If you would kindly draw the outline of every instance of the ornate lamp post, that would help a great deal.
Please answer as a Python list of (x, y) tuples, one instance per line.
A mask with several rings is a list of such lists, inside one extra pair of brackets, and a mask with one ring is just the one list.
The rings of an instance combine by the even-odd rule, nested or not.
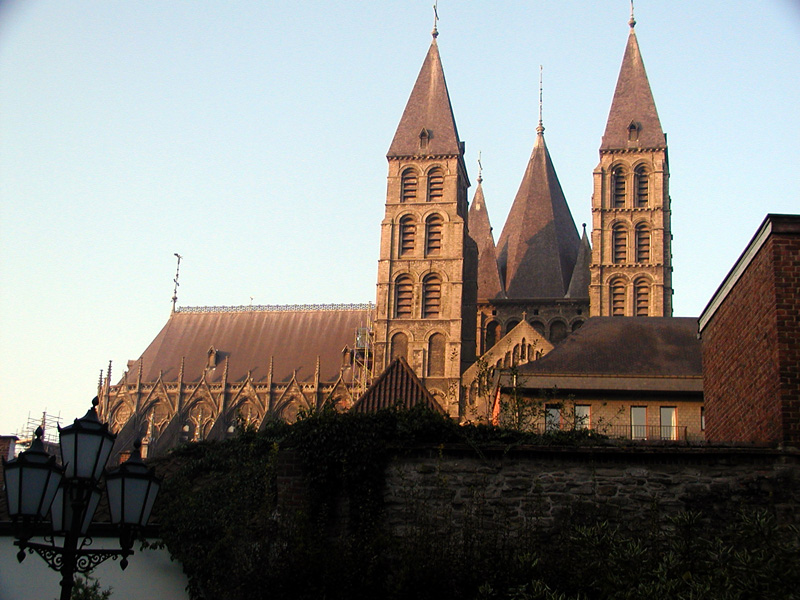
[[(92, 539), (86, 535), (101, 497), (99, 481), (108, 460), (116, 436), (109, 431), (107, 424), (100, 424), (95, 407), (99, 401), (95, 397), (92, 407), (85, 416), (59, 431), (60, 435), (61, 467), (56, 462), (56, 458), (45, 453), (41, 427), (36, 430), (36, 438), (29, 449), (10, 461), (3, 460), (9, 513), (15, 525), (15, 544), (21, 549), (16, 556), (21, 563), (27, 553), (38, 553), (51, 568), (61, 573), (61, 600), (69, 600), (76, 572), (87, 573), (107, 559), (121, 557), (120, 566), (125, 570), (137, 530), (147, 523), (160, 483), (153, 470), (146, 467), (141, 459), (138, 440), (130, 458), (118, 468), (108, 471), (105, 476), (112, 524), (120, 526), (120, 550), (106, 549), (89, 550)], [(31, 538), (42, 531), (48, 511), (51, 515), (52, 530), (44, 536), (46, 543), (32, 542)], [(56, 544), (56, 538), (61, 538), (61, 545)]]

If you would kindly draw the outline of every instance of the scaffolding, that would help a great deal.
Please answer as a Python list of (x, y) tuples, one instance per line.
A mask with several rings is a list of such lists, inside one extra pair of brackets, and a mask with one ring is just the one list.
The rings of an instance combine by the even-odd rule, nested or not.
[(373, 345), (373, 339), (374, 335), (372, 323), (373, 313), (373, 306), (371, 302), (368, 307), (366, 324), (356, 328), (352, 355), (353, 375), (353, 385), (352, 392), (354, 400), (360, 398), (366, 391), (372, 382), (374, 374)]
[(48, 414), (45, 410), (40, 417), (34, 417), (29, 413), (26, 423), (21, 430), (16, 433), (18, 440), (16, 444), (16, 449), (17, 453), (28, 449), (35, 438), (36, 429), (40, 426), (43, 430), (43, 434), (42, 439), (48, 452), (52, 449), (57, 448), (59, 443), (59, 434), (58, 429), (61, 425), (61, 421), (60, 413), (57, 415)]

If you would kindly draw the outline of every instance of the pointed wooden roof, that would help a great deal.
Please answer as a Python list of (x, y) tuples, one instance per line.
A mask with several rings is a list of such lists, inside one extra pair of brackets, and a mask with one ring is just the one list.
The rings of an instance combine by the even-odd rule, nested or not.
[(384, 371), (370, 386), (366, 391), (354, 404), (350, 410), (354, 412), (366, 413), (389, 408), (401, 408), (408, 409), (421, 404), (441, 414), (447, 414), (415, 374), (404, 358), (398, 357), (392, 361)]
[(468, 231), (470, 236), (476, 244), (478, 249), (478, 299), (491, 299), (503, 297), (502, 287), (497, 262), (496, 250), (492, 231), (483, 193), (481, 180), (479, 177), (477, 188), (468, 215)]
[[(436, 40), (434, 37), (422, 66), (386, 157), (395, 157), (423, 155), (462, 155), (463, 149), (458, 134)], [(421, 144), (421, 134), (428, 137), (424, 150)]]
[[(605, 131), (601, 145), (601, 150), (609, 150), (633, 148), (660, 148), (666, 146), (666, 139), (662, 129), (640, 51), (634, 28), (635, 23), (631, 21), (630, 31)], [(632, 136), (629, 129), (632, 125), (639, 128)]]
[(585, 226), (584, 224), (578, 255), (572, 275), (566, 297), (571, 298), (589, 298), (591, 253), (591, 248)]
[(565, 296), (578, 254), (580, 239), (544, 140), (543, 129), (540, 125), (532, 154), (522, 181), (497, 245), (499, 270), (507, 298), (515, 299), (550, 298), (560, 298)]

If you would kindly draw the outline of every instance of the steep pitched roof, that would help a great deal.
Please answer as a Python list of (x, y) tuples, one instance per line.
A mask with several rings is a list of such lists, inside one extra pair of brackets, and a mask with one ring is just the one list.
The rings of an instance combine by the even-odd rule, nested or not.
[(446, 414), (444, 410), (415, 374), (403, 357), (399, 357), (394, 360), (355, 403), (350, 410), (363, 413), (372, 412), (382, 409), (398, 407), (407, 409), (422, 404), (439, 413)]
[(544, 140), (543, 129), (540, 124), (534, 148), (521, 184), (500, 237), (498, 245), (498, 264), (507, 297), (515, 299), (530, 298), (559, 298), (565, 296), (579, 251), (580, 239)]
[(697, 337), (697, 319), (666, 317), (592, 317), (579, 329), (571, 334), (557, 347), (539, 360), (520, 366), (518, 372), (528, 378), (539, 381), (538, 386), (545, 388), (556, 385), (560, 388), (596, 386), (599, 380), (604, 387), (615, 386), (614, 380), (620, 380), (624, 386), (637, 379), (670, 380), (658, 385), (680, 389), (702, 390), (702, 363), (700, 342)]
[[(640, 51), (632, 20), (628, 40), (610, 110), (606, 128), (601, 145), (601, 150), (662, 147), (666, 146), (666, 139), (662, 129)], [(629, 128), (633, 124), (640, 129), (635, 135), (629, 137)]]
[[(434, 38), (421, 68), (388, 152), (387, 157), (413, 156), (422, 154), (433, 155), (462, 155), (463, 149), (458, 134), (441, 62), (436, 39)], [(428, 136), (425, 149), (421, 147), (421, 134)]]
[(478, 299), (490, 299), (503, 297), (502, 288), (497, 262), (496, 250), (488, 213), (485, 202), (481, 179), (479, 177), (477, 188), (468, 215), (468, 231), (470, 236), (476, 244), (478, 249)]
[(591, 248), (584, 223), (578, 255), (572, 275), (566, 297), (571, 298), (589, 298), (591, 253)]
[[(296, 371), (298, 381), (313, 381), (318, 357), (320, 362), (320, 380), (335, 381), (340, 374), (343, 348), (354, 344), (357, 328), (366, 326), (370, 311), (369, 305), (354, 305), (344, 308), (333, 305), (336, 309), (293, 307), (274, 307), (265, 311), (246, 307), (228, 307), (223, 310), (183, 309), (171, 314), (167, 322), (139, 359), (129, 365), (128, 379), (136, 378), (141, 364), (143, 381), (154, 382), (161, 374), (163, 381), (178, 381), (183, 360), (183, 381), (199, 381), (204, 373), (208, 382), (220, 381), (226, 369), (229, 382), (242, 381), (250, 373), (255, 381), (267, 380), (271, 360), (274, 382), (288, 382)], [(209, 368), (209, 351), (212, 347), (217, 352), (216, 368)]]

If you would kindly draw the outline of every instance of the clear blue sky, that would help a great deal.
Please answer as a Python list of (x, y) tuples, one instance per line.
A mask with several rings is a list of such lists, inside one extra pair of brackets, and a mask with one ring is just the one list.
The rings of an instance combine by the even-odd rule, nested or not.
[[(385, 154), (430, 41), (432, 0), (266, 2), (262, 1), (0, 0), (0, 433), (12, 433), (44, 409), (69, 421), (87, 410), (101, 370), (113, 359), (116, 382), (129, 359), (137, 358), (168, 319), (176, 252), (183, 255), (179, 305), (261, 304), (374, 301), (379, 234), (385, 196)], [(675, 315), (697, 317), (767, 212), (800, 213), (800, 6), (792, 0), (637, 1), (637, 33), (664, 130), (668, 133), (673, 207)], [(497, 237), (513, 200), (533, 144), (538, 116), (538, 70), (544, 65), (544, 134), (576, 223), (589, 222), (592, 175), (628, 32), (628, 1), (440, 1), (439, 46), (473, 185), (481, 150), (487, 206)]]

